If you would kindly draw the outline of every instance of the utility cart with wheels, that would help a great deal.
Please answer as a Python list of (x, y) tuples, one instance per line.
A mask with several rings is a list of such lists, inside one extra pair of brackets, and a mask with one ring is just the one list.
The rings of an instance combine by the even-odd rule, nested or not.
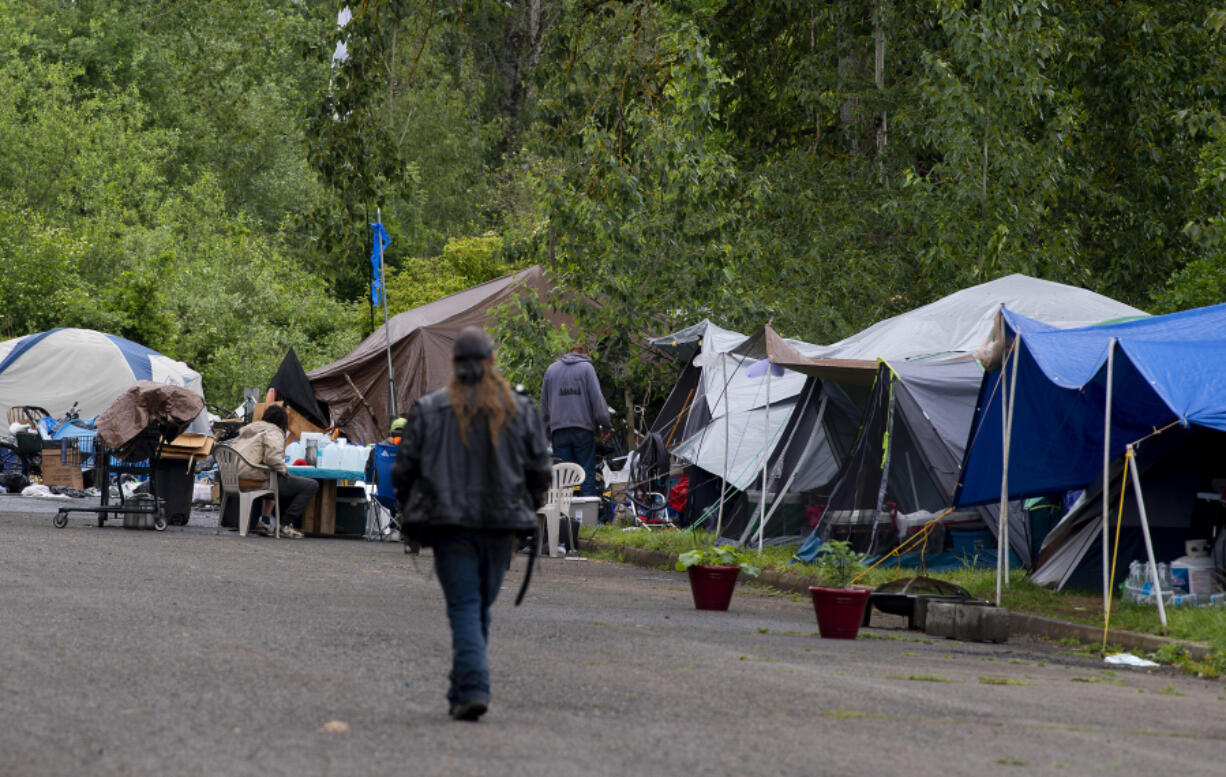
[[(159, 459), (163, 438), (160, 424), (155, 423), (146, 428), (127, 451), (112, 449), (98, 442), (92, 454), (95, 475), (94, 484), (100, 491), (100, 505), (88, 507), (61, 507), (53, 520), (56, 528), (66, 527), (69, 512), (88, 512), (96, 514), (98, 527), (103, 527), (108, 519), (122, 519), (126, 528), (152, 528), (157, 531), (164, 531), (168, 524), (165, 512), (165, 500), (159, 497), (157, 467), (152, 464)], [(125, 475), (135, 479), (147, 478), (148, 493), (124, 494)]]
[[(122, 520), (125, 527), (165, 530), (168, 524), (165, 500), (159, 490), (158, 464), (167, 441), (175, 439), (203, 409), (204, 401), (200, 396), (183, 387), (139, 380), (99, 416), (92, 454), (95, 475), (94, 484), (100, 489), (100, 505), (93, 507), (61, 507), (54, 518), (56, 528), (66, 527), (69, 513), (86, 512), (95, 514), (100, 528), (109, 518)], [(124, 479), (147, 478), (147, 493), (125, 493)]]

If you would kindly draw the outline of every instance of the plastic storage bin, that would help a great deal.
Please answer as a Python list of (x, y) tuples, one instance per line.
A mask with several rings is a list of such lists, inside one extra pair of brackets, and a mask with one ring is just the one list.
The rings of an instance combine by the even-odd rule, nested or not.
[(952, 541), (952, 549), (955, 554), (970, 556), (974, 556), (986, 550), (995, 550), (996, 544), (993, 535), (986, 529), (971, 530), (967, 529), (950, 529), (950, 534)]

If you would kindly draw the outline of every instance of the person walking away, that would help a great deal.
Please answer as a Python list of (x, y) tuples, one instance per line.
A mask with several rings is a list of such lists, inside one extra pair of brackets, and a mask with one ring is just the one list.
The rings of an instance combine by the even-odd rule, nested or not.
[(592, 496), (596, 495), (595, 480), (596, 430), (611, 428), (609, 409), (601, 390), (586, 343), (575, 343), (569, 352), (548, 367), (543, 378), (541, 398), (541, 414), (556, 458), (578, 464), (584, 469), (585, 477), (579, 492), (580, 496)]
[(514, 392), (495, 367), (493, 345), (483, 329), (464, 327), (453, 344), (453, 374), (447, 387), (421, 397), (411, 408), (391, 476), (403, 511), (402, 531), (407, 539), (433, 548), (436, 573), (444, 593), (452, 635), (452, 666), (447, 698), (452, 719), (476, 722), (487, 710), (491, 696), (487, 651), (491, 606), (496, 599), (511, 558), (514, 535), (536, 530), (536, 509), (544, 505), (553, 472), (539, 415), (529, 398)]
[[(288, 417), (284, 407), (273, 404), (266, 408), (261, 419), (243, 427), (231, 446), (249, 462), (271, 468), (276, 476), (282, 521), (280, 536), (298, 539), (302, 538), (301, 527), (303, 514), (319, 488), (318, 482), (312, 479), (290, 475), (285, 464), (285, 434), (288, 424)], [(275, 533), (270, 520), (273, 514), (271, 497), (260, 500), (262, 510), (255, 532), (268, 536)], [(266, 482), (267, 473), (240, 463), (239, 479)]]

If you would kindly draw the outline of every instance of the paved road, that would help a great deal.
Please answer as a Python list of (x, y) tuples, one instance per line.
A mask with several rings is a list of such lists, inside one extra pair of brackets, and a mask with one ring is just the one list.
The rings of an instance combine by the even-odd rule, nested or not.
[(1036, 774), (1221, 775), (1226, 730), (1226, 685), (1165, 671), (1105, 671), (1102, 662), (1022, 639), (1000, 646), (929, 641), (903, 631), (874, 628), (855, 641), (820, 640), (809, 604), (758, 590), (739, 588), (729, 613), (697, 613), (682, 575), (595, 561), (546, 559), (524, 607), (511, 607), (524, 562), (517, 558), (495, 613), (491, 653), (495, 696), (490, 713), (477, 725), (449, 721), (443, 697), (449, 645), (438, 585), (394, 545), (351, 540), (278, 540), (213, 533), (208, 514), (164, 533), (96, 527), (82, 517), (56, 531), (47, 515), (6, 513), (0, 524), (0, 775), (681, 775), (931, 775)]

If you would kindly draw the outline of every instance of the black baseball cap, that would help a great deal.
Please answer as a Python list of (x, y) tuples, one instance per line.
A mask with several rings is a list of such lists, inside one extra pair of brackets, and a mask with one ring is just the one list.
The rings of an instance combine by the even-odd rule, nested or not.
[(490, 358), (493, 354), (494, 347), (491, 339), (483, 329), (473, 326), (468, 326), (461, 329), (453, 344), (453, 356), (454, 360), (469, 359), (483, 359)]

